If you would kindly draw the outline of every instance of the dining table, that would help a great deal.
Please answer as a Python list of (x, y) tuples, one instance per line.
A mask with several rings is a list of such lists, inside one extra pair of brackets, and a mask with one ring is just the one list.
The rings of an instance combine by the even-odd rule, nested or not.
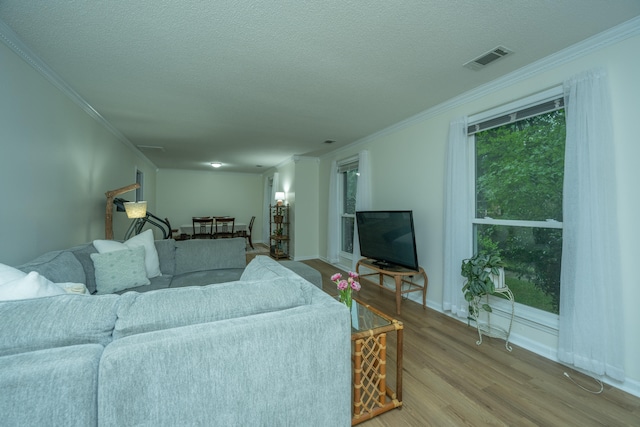
[[(187, 224), (183, 224), (179, 226), (180, 234), (193, 235), (193, 226), (192, 222)], [(234, 225), (234, 232), (242, 231), (247, 229), (247, 223), (235, 222)], [(208, 224), (206, 227), (206, 233), (211, 233), (211, 228)], [(215, 219), (213, 227), (215, 232)]]

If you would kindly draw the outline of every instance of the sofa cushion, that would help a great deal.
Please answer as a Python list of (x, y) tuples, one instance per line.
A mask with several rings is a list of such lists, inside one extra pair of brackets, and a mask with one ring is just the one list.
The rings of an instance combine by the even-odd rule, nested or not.
[(245, 239), (241, 238), (235, 238), (233, 239), (194, 239), (176, 242), (176, 253), (175, 251), (176, 266), (175, 275), (191, 272), (198, 271), (232, 268), (244, 268), (246, 265), (246, 246)]
[(214, 270), (209, 270), (186, 273), (173, 277), (169, 287), (176, 288), (188, 286), (202, 286), (211, 284), (215, 284), (238, 281), (242, 275), (243, 269), (218, 269)]
[(119, 250), (110, 252), (91, 254), (90, 256), (94, 263), (96, 280), (96, 285), (97, 293), (103, 294), (116, 292), (121, 290), (151, 284), (146, 275), (144, 256), (145, 247), (139, 246), (129, 250)]
[(150, 279), (151, 284), (135, 287), (129, 288), (114, 292), (114, 293), (118, 294), (122, 294), (126, 292), (132, 291), (137, 292), (146, 292), (154, 290), (166, 289), (170, 287), (172, 280), (173, 276), (163, 275)]
[(136, 235), (124, 242), (120, 242), (111, 240), (94, 240), (93, 245), (100, 253), (104, 253), (129, 249), (134, 249), (140, 247), (144, 247), (144, 261), (146, 272), (146, 277), (151, 278), (161, 275), (158, 255), (154, 241), (153, 231), (149, 229), (137, 235)]
[(122, 295), (113, 337), (117, 339), (131, 335), (201, 323), (204, 323), (291, 308), (305, 304), (305, 299), (299, 283), (285, 278), (280, 278), (270, 281), (236, 282), (198, 287), (190, 287), (153, 291), (144, 293), (128, 292)]
[(85, 284), (90, 294), (96, 293), (95, 270), (93, 263), (90, 257), (90, 255), (97, 252), (93, 244), (89, 243), (69, 250), (75, 257), (81, 265), (85, 274)]
[(58, 283), (63, 282), (86, 283), (86, 277), (83, 267), (76, 257), (70, 251), (52, 251), (44, 254), (30, 262), (19, 266), (17, 268), (27, 273), (33, 271), (37, 272), (51, 281)]
[(166, 239), (164, 240), (156, 240), (155, 245), (159, 260), (160, 268), (162, 275), (175, 275), (175, 240), (171, 239)]
[(56, 296), (25, 300), (0, 302), (0, 356), (38, 350), (54, 347), (94, 343), (104, 346), (111, 341), (116, 318), (116, 310), (119, 296), (114, 295), (90, 296), (65, 294)]

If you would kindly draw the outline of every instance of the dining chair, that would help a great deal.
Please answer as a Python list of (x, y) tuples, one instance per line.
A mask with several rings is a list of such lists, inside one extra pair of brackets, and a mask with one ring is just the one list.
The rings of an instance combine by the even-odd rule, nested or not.
[(235, 225), (235, 218), (231, 217), (223, 217), (225, 218), (215, 217), (215, 231), (212, 236), (217, 239), (218, 238), (230, 238), (235, 237), (234, 231)]
[[(192, 217), (193, 233), (191, 238), (213, 238), (213, 217)], [(207, 231), (207, 226), (209, 227), (209, 231)]]
[(255, 249), (252, 242), (252, 238), (251, 236), (252, 230), (256, 216), (252, 216), (252, 217), (247, 228), (248, 229), (239, 230), (236, 234), (237, 237), (243, 237), (247, 239), (249, 244), (252, 249)]

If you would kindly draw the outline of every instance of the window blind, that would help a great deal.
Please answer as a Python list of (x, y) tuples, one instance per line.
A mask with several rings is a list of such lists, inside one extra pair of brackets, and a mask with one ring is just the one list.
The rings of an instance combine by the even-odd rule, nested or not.
[(357, 170), (358, 168), (358, 162), (357, 160), (355, 161), (351, 161), (343, 163), (338, 165), (338, 173), (342, 173), (350, 171)]
[(564, 108), (564, 99), (561, 97), (554, 99), (504, 115), (492, 118), (487, 120), (468, 125), (468, 135), (472, 135), (476, 133), (501, 126), (539, 115), (544, 114)]

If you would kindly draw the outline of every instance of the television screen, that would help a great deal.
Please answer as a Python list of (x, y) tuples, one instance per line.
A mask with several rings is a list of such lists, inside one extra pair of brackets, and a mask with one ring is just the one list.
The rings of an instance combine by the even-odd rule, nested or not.
[(356, 217), (361, 256), (374, 260), (376, 265), (385, 268), (391, 268), (399, 266), (414, 270), (419, 270), (415, 241), (415, 236), (412, 211), (356, 211)]

